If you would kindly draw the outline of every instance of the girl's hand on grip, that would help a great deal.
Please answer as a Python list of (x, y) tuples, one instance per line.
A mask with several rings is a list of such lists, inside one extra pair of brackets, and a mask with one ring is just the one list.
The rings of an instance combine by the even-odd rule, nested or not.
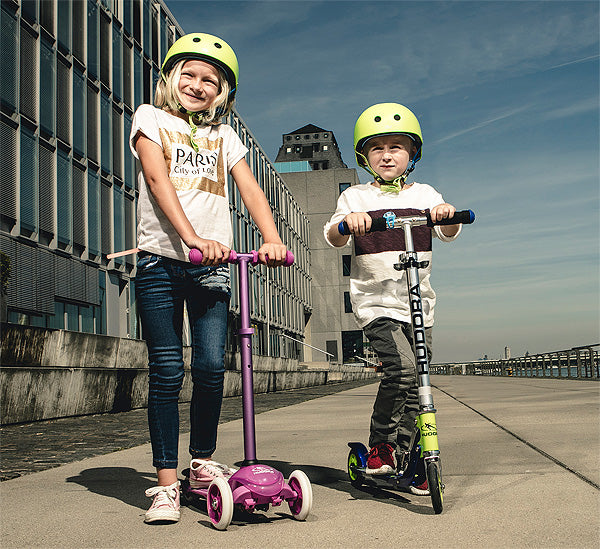
[(284, 265), (286, 259), (287, 249), (285, 245), (281, 243), (270, 243), (266, 242), (259, 248), (258, 253), (260, 263), (262, 263), (272, 267)]
[(201, 264), (207, 266), (216, 266), (227, 261), (229, 258), (230, 249), (217, 241), (203, 239), (198, 237), (191, 242), (186, 244), (191, 248), (197, 248), (202, 254), (202, 259)]

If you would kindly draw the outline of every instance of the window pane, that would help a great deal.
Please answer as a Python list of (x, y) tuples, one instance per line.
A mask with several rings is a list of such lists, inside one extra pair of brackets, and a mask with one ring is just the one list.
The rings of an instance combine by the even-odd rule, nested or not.
[(123, 69), (122, 56), (123, 58), (122, 36), (119, 28), (115, 24), (113, 27), (113, 75), (112, 73), (113, 79), (112, 87), (114, 96), (116, 100), (121, 101), (123, 97)]
[(85, 23), (87, 2), (80, 0), (73, 2), (72, 25), (72, 51), (74, 56), (78, 58), (81, 62), (85, 63), (85, 50), (84, 46), (85, 36)]
[(97, 6), (94, 0), (89, 0), (88, 5), (88, 25), (87, 34), (88, 38), (87, 45), (87, 54), (88, 58), (87, 67), (89, 76), (94, 79), (98, 79), (99, 75), (98, 42), (99, 38), (98, 25), (98, 11)]
[(64, 246), (70, 245), (72, 240), (72, 204), (71, 165), (69, 157), (67, 153), (59, 149), (57, 163), (57, 221), (58, 241)]
[(113, 172), (116, 177), (123, 179), (122, 160), (123, 149), (122, 145), (123, 141), (122, 135), (123, 133), (122, 114), (115, 108), (113, 108), (112, 119), (113, 126), (112, 139), (112, 147), (111, 152), (113, 159)]
[(101, 167), (105, 173), (110, 173), (112, 168), (112, 115), (111, 102), (108, 96), (102, 91), (101, 98), (101, 112), (100, 116), (101, 122)]
[(54, 200), (56, 172), (55, 167), (55, 158), (54, 149), (40, 140), (39, 145), (39, 218), (40, 230), (46, 232), (51, 238), (55, 233), (54, 224), (55, 200)]
[(55, 56), (51, 46), (42, 39), (40, 49), (40, 126), (49, 136), (54, 136), (55, 132), (55, 83), (56, 79)]
[(88, 248), (90, 253), (97, 256), (100, 254), (100, 186), (98, 174), (88, 170)]
[(37, 174), (36, 170), (37, 162), (37, 147), (35, 134), (30, 130), (24, 126), (21, 127), (20, 156), (20, 208), (21, 228), (28, 232), (37, 232), (38, 224), (37, 214), (38, 210), (38, 195)]
[(37, 123), (37, 81), (36, 77), (38, 73), (36, 60), (37, 60), (36, 50), (37, 46), (36, 39), (23, 26), (21, 31), (20, 52), (20, 112)]
[(17, 109), (17, 93), (18, 89), (17, 80), (17, 51), (16, 47), (18, 43), (17, 36), (17, 25), (16, 20), (13, 15), (2, 9), (1, 14), (0, 28), (1, 32), (1, 40), (0, 45), (2, 53), (0, 57), (0, 68), (2, 76), (0, 79), (0, 97), (3, 103), (11, 107), (13, 111)]
[(110, 87), (110, 73), (109, 69), (110, 63), (111, 39), (110, 26), (110, 22), (102, 13), (100, 16), (100, 52), (104, 52), (100, 57), (100, 80), (105, 86)]
[[(114, 240), (113, 247), (115, 251), (121, 251), (125, 249), (125, 244), (124, 213), (123, 190), (115, 185), (113, 188), (113, 212), (114, 216), (113, 221), (114, 225), (113, 230), (113, 236)], [(123, 263), (124, 259), (122, 257), (115, 260), (118, 263)]]
[(87, 89), (87, 154), (90, 159), (97, 163), (99, 162), (98, 145), (98, 123), (99, 119), (98, 112), (98, 93), (95, 87), (88, 84)]
[(73, 148), (79, 155), (84, 156), (86, 151), (86, 83), (83, 75), (78, 68), (74, 68), (73, 75)]
[(70, 134), (71, 126), (71, 118), (70, 67), (60, 60), (57, 64), (57, 112), (60, 112), (60, 116), (57, 117), (57, 137), (67, 144), (71, 144), (71, 138)]
[(78, 245), (81, 249), (85, 248), (86, 241), (85, 238), (86, 231), (85, 222), (85, 192), (87, 184), (86, 178), (85, 169), (77, 163), (73, 163), (73, 175), (72, 184), (73, 192), (72, 196), (73, 204), (73, 238), (74, 244)]
[(57, 20), (58, 22), (58, 42), (64, 52), (70, 52), (71, 48), (71, 2), (59, 1), (58, 6)]

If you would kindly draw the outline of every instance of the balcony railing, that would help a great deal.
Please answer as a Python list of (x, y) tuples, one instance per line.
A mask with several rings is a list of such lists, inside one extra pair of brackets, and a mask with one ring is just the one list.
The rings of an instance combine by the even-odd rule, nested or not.
[(555, 351), (506, 359), (434, 364), (430, 365), (430, 372), (434, 374), (461, 375), (476, 375), (555, 378), (574, 379), (593, 379), (598, 380), (600, 376), (599, 365), (599, 350), (600, 344), (592, 344), (559, 351)]

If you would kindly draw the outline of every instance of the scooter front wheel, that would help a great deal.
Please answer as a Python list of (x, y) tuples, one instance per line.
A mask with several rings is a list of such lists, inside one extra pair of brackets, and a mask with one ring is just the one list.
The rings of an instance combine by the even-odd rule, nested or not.
[(233, 496), (231, 488), (227, 481), (217, 476), (209, 485), (207, 495), (207, 509), (209, 517), (214, 527), (219, 530), (226, 530), (232, 520), (234, 507), (233, 502)]
[(440, 514), (443, 509), (443, 487), (441, 473), (441, 467), (439, 461), (430, 460), (432, 461), (426, 461), (426, 473), (431, 499), (435, 514)]
[(311, 484), (306, 474), (300, 470), (295, 470), (290, 475), (288, 482), (289, 486), (297, 493), (297, 499), (288, 501), (289, 507), (292, 514), (295, 519), (301, 521), (305, 520), (310, 513), (312, 506), (313, 497)]

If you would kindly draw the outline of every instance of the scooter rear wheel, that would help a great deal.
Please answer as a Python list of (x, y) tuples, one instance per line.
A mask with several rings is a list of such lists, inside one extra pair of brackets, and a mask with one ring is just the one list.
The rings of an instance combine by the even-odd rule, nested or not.
[(356, 469), (362, 466), (362, 461), (360, 455), (356, 449), (352, 448), (349, 453), (348, 458), (348, 464), (347, 469), (348, 475), (350, 479), (351, 485), (355, 487), (360, 487), (363, 483), (364, 476)]
[(441, 473), (441, 467), (439, 461), (426, 461), (426, 474), (433, 507), (436, 514), (440, 514), (443, 509), (443, 487)]
[(208, 515), (214, 527), (219, 530), (226, 530), (232, 520), (234, 507), (233, 502), (233, 497), (231, 488), (227, 481), (219, 477), (213, 480), (209, 486), (206, 498)]

